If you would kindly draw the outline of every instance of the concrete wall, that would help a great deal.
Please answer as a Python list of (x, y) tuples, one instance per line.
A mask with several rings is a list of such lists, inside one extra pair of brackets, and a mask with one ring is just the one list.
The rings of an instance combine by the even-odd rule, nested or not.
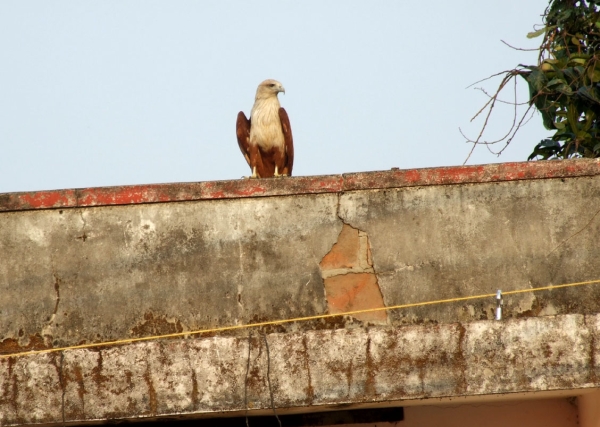
[[(69, 346), (223, 326), (390, 306), (394, 305), (600, 279), (600, 264), (597, 260), (600, 225), (600, 164), (596, 159), (355, 174), (336, 176), (61, 191), (0, 195), (0, 353)], [(505, 322), (493, 322), (494, 298), (286, 324), (265, 329), (273, 346), (272, 368), (276, 371), (277, 406), (288, 409), (415, 399), (588, 388), (597, 386), (595, 350), (600, 299), (600, 284), (505, 297)], [(0, 423), (62, 422), (64, 404), (66, 420), (83, 421), (243, 410), (240, 392), (246, 382), (256, 398), (255, 410), (269, 408), (264, 398), (264, 360), (256, 366), (256, 384), (244, 380), (248, 330), (239, 330), (222, 337), (190, 339), (0, 359)], [(371, 359), (388, 347), (397, 363), (382, 374)], [(257, 357), (264, 353), (255, 334)], [(369, 347), (385, 340), (387, 347)]]

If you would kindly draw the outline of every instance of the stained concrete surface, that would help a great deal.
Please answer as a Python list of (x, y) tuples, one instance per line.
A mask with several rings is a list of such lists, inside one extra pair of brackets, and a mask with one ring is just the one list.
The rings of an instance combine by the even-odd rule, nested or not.
[(0, 359), (0, 424), (54, 423), (153, 417), (228, 413), (239, 415), (244, 413), (247, 404), (252, 414), (268, 414), (271, 410), (269, 379), (272, 385), (274, 404), (281, 411), (292, 409), (332, 409), (357, 405), (430, 399), (431, 404), (442, 398), (475, 398), (480, 396), (592, 388), (600, 386), (596, 373), (600, 366), (594, 355), (600, 350), (600, 315), (563, 315), (504, 321), (478, 321), (462, 324), (389, 328), (351, 329), (267, 334), (267, 342), (256, 332), (250, 337), (219, 337), (138, 343), (110, 348), (70, 350), (65, 352)]
[(262, 200), (249, 204), (245, 201), (235, 200), (102, 208), (4, 213), (0, 225), (0, 249), (6, 262), (0, 265), (0, 350), (2, 340), (17, 339), (20, 345), (25, 346), (40, 335), (48, 345), (61, 346), (87, 342), (119, 339), (124, 337), (173, 332), (273, 318), (285, 318), (322, 313), (324, 309), (323, 286), (318, 263), (334, 243), (342, 225), (335, 213), (337, 205), (337, 195), (321, 195), (314, 197), (292, 197)]
[[(341, 196), (340, 216), (346, 223), (369, 234), (375, 271), (387, 306), (463, 296), (493, 293), (498, 289), (506, 291), (597, 279), (600, 275), (600, 265), (595, 256), (599, 248), (600, 222), (600, 182), (596, 176), (564, 180), (545, 180), (395, 189), (346, 193)], [(599, 310), (600, 286), (512, 296), (505, 301), (505, 316), (545, 315), (574, 312), (593, 313)], [(433, 322), (493, 318), (494, 303), (491, 299), (465, 304), (409, 309), (389, 313), (393, 323)]]
[[(345, 222), (369, 237), (373, 267), (385, 306), (402, 304), (572, 282), (600, 277), (596, 237), (600, 232), (600, 196), (599, 176), (578, 178), (409, 188), (240, 200), (228, 200), (3, 213), (0, 225), (0, 251), (5, 262), (0, 264), (0, 345), (26, 348), (35, 345), (57, 346), (198, 329), (209, 327), (318, 314), (326, 312), (325, 291), (320, 263), (335, 243)], [(505, 300), (505, 317), (597, 312), (600, 301), (600, 286), (513, 296)], [(389, 312), (392, 324), (429, 323), (492, 319), (495, 302), (489, 300)]]
[[(348, 308), (371, 308), (559, 284), (600, 278), (600, 264), (597, 259), (600, 230), (600, 171), (597, 163), (566, 163), (564, 177), (551, 162), (552, 178), (544, 171), (535, 179), (494, 178), (498, 166), (482, 168), (482, 182), (459, 183), (452, 172), (418, 172), (452, 185), (416, 185), (409, 172), (400, 174), (411, 185), (394, 187), (395, 172), (375, 174), (378, 178), (369, 185), (345, 175), (339, 191), (330, 191), (313, 179), (305, 194), (286, 194), (277, 188), (271, 196), (107, 206), (69, 206), (67, 194), (64, 208), (17, 210), (14, 200), (47, 200), (41, 196), (0, 197), (11, 202), (0, 216), (0, 354), (157, 335), (215, 327), (322, 314)], [(271, 350), (270, 366), (258, 331), (251, 338), (251, 370), (246, 377), (247, 329), (212, 337), (195, 337), (0, 359), (0, 424), (49, 423), (73, 422), (167, 416), (205, 416), (243, 411), (243, 387), (248, 386), (249, 408), (258, 413), (269, 410), (267, 370), (271, 368), (276, 406), (288, 411), (312, 411), (321, 408), (463, 396), (594, 388), (599, 386), (598, 343), (600, 285), (505, 296), (503, 322), (493, 322), (494, 298), (389, 311), (384, 318), (357, 316), (286, 324), (265, 329)], [(586, 176), (573, 176), (569, 165), (582, 165)]]

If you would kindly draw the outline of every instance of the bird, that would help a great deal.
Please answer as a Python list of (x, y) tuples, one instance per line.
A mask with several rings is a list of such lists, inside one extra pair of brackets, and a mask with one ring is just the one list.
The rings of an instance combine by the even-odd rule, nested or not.
[(259, 84), (256, 92), (255, 101), (248, 120), (242, 110), (238, 114), (236, 124), (236, 133), (239, 147), (251, 170), (251, 178), (259, 178), (292, 176), (294, 153), (292, 132), (288, 115), (285, 109), (281, 107), (277, 95), (281, 92), (286, 93), (282, 83), (272, 79), (268, 79)]

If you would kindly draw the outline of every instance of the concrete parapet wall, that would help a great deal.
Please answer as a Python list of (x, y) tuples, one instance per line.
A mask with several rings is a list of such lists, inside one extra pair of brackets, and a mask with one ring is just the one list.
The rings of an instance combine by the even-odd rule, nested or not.
[[(0, 351), (46, 346), (62, 346), (318, 314), (365, 308), (365, 303), (385, 306), (551, 285), (600, 278), (600, 263), (596, 261), (600, 228), (600, 175), (446, 185), (397, 187), (381, 179), (389, 187), (330, 193), (91, 207), (20, 210), (0, 213)], [(599, 312), (600, 286), (513, 296), (506, 300), (505, 316), (514, 316)], [(391, 325), (464, 321), (493, 318), (494, 303), (492, 299), (459, 304), (398, 310), (370, 320), (377, 323), (389, 321)], [(587, 166), (600, 168), (597, 162), (582, 162)]]
[[(208, 328), (389, 306), (599, 279), (600, 193), (600, 163), (597, 159), (366, 173), (332, 176), (20, 193), (0, 195), (0, 354), (198, 330)], [(522, 357), (508, 348), (476, 361), (479, 347), (488, 338), (507, 340), (506, 322), (492, 323), (495, 305), (493, 298), (285, 324), (266, 329), (273, 344), (273, 369), (294, 357), (281, 352), (313, 343), (312, 357), (289, 366), (299, 377), (278, 377), (278, 403), (282, 408), (424, 398), (428, 396), (471, 395), (594, 386), (596, 365), (590, 356), (590, 319), (600, 311), (600, 285), (589, 286), (515, 295), (505, 298), (504, 317), (512, 321), (513, 343), (533, 335), (524, 328), (539, 320), (541, 326), (560, 321), (588, 357), (571, 363), (556, 356), (559, 343), (544, 332), (542, 375), (517, 370)], [(62, 384), (69, 419), (85, 420), (216, 411), (239, 411), (241, 359), (247, 350), (247, 330), (220, 337), (147, 343), (106, 349), (66, 351), (60, 366), (58, 353), (0, 360), (0, 408), (5, 407), (4, 424), (46, 419), (59, 422), (54, 408), (45, 415), (28, 408), (23, 396), (36, 396), (35, 387)], [(397, 369), (407, 369), (401, 390), (361, 377), (377, 367), (379, 379), (386, 373), (372, 344), (388, 339), (388, 347), (420, 354), (422, 348), (432, 345), (430, 357), (399, 359)], [(219, 368), (222, 376), (213, 380), (227, 387), (193, 391), (201, 371)], [(364, 366), (344, 378), (347, 367), (337, 368), (336, 354), (355, 354)], [(146, 354), (154, 360), (129, 369), (131, 375), (116, 379), (125, 365), (144, 360)], [(329, 368), (315, 366), (306, 386), (307, 365), (323, 358), (330, 361)], [(122, 390), (129, 398), (111, 401), (109, 390)], [(566, 371), (575, 376), (563, 384), (554, 373)], [(53, 389), (49, 401), (63, 398)], [(257, 396), (256, 408), (267, 407)], [(262, 386), (255, 385), (252, 392), (258, 396)], [(514, 367), (500, 375), (500, 366)], [(538, 357), (532, 340), (531, 355)], [(257, 334), (254, 347), (260, 352)]]

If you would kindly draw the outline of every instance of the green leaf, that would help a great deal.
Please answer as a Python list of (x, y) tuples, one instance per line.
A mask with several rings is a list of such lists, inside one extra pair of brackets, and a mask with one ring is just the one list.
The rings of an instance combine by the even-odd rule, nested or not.
[(570, 56), (570, 58), (575, 59), (575, 58), (587, 60), (591, 58), (591, 56), (590, 54), (582, 53), (572, 53)]
[[(570, 80), (569, 83), (570, 83), (574, 80), (578, 79), (581, 75), (577, 69), (577, 68), (570, 67), (563, 70), (562, 70), (566, 77)], [(577, 67), (580, 68), (583, 70), (583, 67)]]
[(523, 64), (519, 64), (518, 66), (526, 69), (531, 71), (536, 70), (537, 70), (540, 68), (536, 66), (528, 66)]
[(560, 21), (564, 21), (570, 18), (571, 14), (573, 10), (571, 9), (567, 9), (565, 10), (559, 14), (558, 19)]
[(574, 57), (576, 58), (571, 57), (570, 61), (569, 59), (569, 64), (573, 64), (585, 65), (587, 61), (587, 59), (579, 57)]
[(581, 140), (587, 140), (587, 141), (591, 140), (591, 135), (588, 133), (584, 131), (581, 131), (577, 133), (577, 138)]
[(556, 141), (549, 139), (547, 139), (540, 142), (539, 147), (550, 148), (560, 148), (560, 143), (559, 143)]
[(541, 35), (546, 33), (547, 28), (545, 27), (541, 29), (527, 34), (527, 38), (535, 38)]
[(542, 89), (546, 84), (547, 78), (543, 72), (539, 70), (534, 70), (527, 75), (526, 79), (530, 85), (534, 90), (536, 92)]
[(554, 125), (554, 115), (551, 114), (546, 111), (542, 110), (538, 108), (538, 110), (540, 110), (542, 117), (544, 127), (549, 130), (553, 130), (557, 128)]
[(556, 25), (550, 25), (552, 26), (545, 27), (535, 31), (531, 32), (527, 34), (527, 38), (535, 38), (541, 35), (547, 33), (545, 32), (550, 31), (556, 28), (558, 26)]
[(573, 92), (569, 85), (565, 84), (561, 84), (563, 85), (558, 86), (555, 90), (565, 95), (572, 95), (573, 93)]
[(549, 87), (560, 84), (564, 84), (567, 83), (563, 80), (559, 78), (555, 78), (551, 80), (545, 85), (548, 87)]
[(578, 89), (577, 93), (589, 101), (591, 101), (595, 103), (600, 104), (600, 100), (594, 87), (590, 86), (583, 86)]
[(588, 77), (591, 81), (595, 83), (600, 81), (600, 71), (597, 70), (593, 68), (589, 68), (588, 71)]
[(532, 160), (539, 156), (544, 160), (557, 155), (558, 152), (560, 152), (561, 147), (560, 143), (557, 142), (550, 139), (546, 139), (541, 141), (540, 143), (536, 145), (533, 151), (528, 158), (528, 161)]

